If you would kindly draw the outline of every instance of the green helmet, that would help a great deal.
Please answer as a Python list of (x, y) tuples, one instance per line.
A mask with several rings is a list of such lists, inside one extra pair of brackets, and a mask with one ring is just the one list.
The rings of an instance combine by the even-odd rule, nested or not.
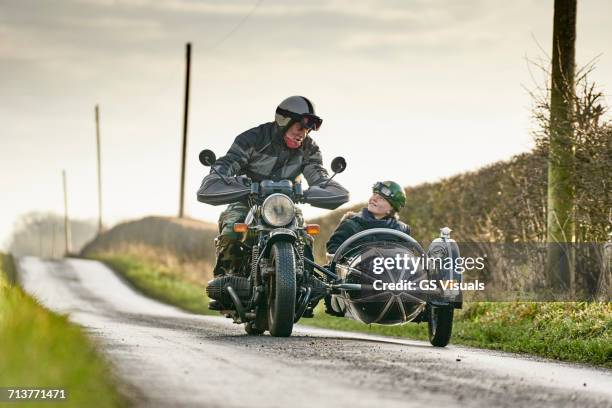
[(384, 181), (382, 182), (377, 182), (373, 187), (373, 192), (379, 194), (387, 200), (395, 211), (400, 211), (400, 209), (404, 207), (406, 203), (406, 197), (403, 189), (398, 183), (391, 181)]

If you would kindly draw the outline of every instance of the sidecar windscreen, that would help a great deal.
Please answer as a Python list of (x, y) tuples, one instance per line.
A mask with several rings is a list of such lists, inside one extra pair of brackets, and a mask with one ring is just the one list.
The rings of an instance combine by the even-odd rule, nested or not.
[(427, 282), (428, 276), (421, 252), (415, 247), (397, 242), (381, 241), (376, 243), (371, 243), (352, 249), (342, 261), (336, 265), (336, 271), (340, 279), (346, 283), (360, 284), (362, 289), (358, 291), (345, 291), (343, 295), (350, 316), (366, 324), (375, 323), (388, 325), (405, 323), (414, 320), (424, 309), (428, 294), (421, 282)]

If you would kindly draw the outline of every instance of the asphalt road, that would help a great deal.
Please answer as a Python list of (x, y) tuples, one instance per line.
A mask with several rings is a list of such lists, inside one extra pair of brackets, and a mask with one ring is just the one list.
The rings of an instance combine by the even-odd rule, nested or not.
[(247, 336), (243, 328), (222, 317), (199, 316), (187, 313), (147, 298), (133, 291), (110, 270), (100, 263), (84, 260), (47, 261), (29, 257), (17, 260), (21, 285), (52, 310), (68, 314), (73, 321), (83, 326), (111, 362), (122, 383), (123, 390), (136, 406), (157, 407), (335, 407), (411, 407), (422, 406), (445, 407), (510, 407), (541, 406), (612, 407), (612, 371), (510, 354), (455, 346), (437, 349), (426, 343), (296, 326), (292, 338), (273, 338), (269, 336)]

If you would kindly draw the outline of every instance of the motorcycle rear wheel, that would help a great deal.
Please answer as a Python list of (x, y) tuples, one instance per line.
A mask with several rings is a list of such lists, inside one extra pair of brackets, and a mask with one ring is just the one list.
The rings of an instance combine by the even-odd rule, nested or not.
[(287, 337), (291, 335), (294, 321), (296, 296), (296, 276), (295, 255), (291, 243), (280, 241), (273, 244), (272, 253), (272, 262), (274, 266), (274, 275), (269, 277), (268, 282), (268, 323), (270, 334), (275, 337)]

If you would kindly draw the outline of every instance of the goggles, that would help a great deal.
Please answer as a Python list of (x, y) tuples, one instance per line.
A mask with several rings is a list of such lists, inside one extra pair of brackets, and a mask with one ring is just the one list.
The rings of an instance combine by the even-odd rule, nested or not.
[(322, 124), (322, 119), (314, 114), (297, 114), (286, 110), (281, 108), (277, 108), (277, 113), (290, 118), (295, 121), (300, 123), (301, 127), (305, 129), (317, 131), (319, 130)]
[(383, 197), (387, 198), (391, 198), (393, 195), (393, 193), (391, 189), (381, 182), (377, 182), (373, 187), (373, 192), (380, 193)]
[(300, 124), (303, 128), (311, 130), (318, 131), (320, 128), (322, 124), (322, 119), (315, 115), (305, 114), (307, 115), (301, 115)]

